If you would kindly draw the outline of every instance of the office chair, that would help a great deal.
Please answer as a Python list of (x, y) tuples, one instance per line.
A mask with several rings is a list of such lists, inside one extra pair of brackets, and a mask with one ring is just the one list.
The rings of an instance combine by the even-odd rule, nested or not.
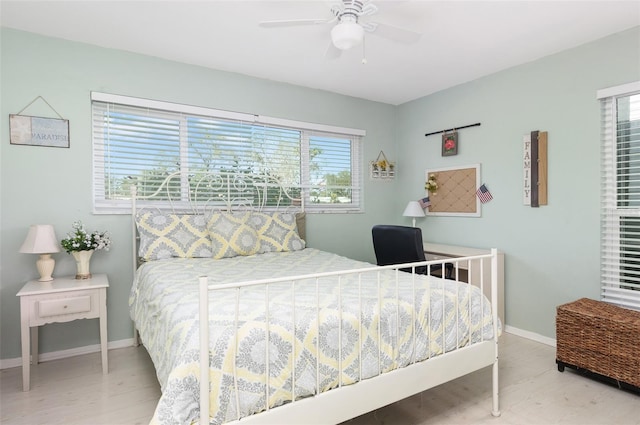
[[(426, 261), (423, 245), (421, 228), (403, 226), (389, 225), (375, 225), (372, 229), (372, 236), (377, 265), (391, 265), (415, 262)], [(445, 270), (444, 277), (448, 279), (452, 279), (453, 273), (453, 263), (445, 263)], [(427, 274), (427, 266), (414, 267), (417, 274)], [(443, 270), (442, 266), (439, 264), (430, 266), (431, 273)], [(411, 268), (404, 268), (400, 271), (411, 272)]]

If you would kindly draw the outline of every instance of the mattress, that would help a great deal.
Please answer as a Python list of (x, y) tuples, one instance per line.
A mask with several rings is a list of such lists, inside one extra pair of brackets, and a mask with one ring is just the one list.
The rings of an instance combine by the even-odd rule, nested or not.
[[(209, 297), (210, 337), (211, 423), (219, 424), (265, 410), (266, 404), (273, 407), (343, 385), (347, 385), (451, 351), (469, 344), (494, 337), (489, 302), (477, 287), (454, 281), (393, 271), (383, 271), (357, 276), (323, 278), (274, 284), (267, 289), (263, 286), (211, 291)], [(199, 414), (198, 277), (206, 274), (211, 285), (323, 272), (364, 268), (372, 265), (307, 247), (301, 251), (269, 253), (213, 260), (206, 258), (187, 259), (175, 258), (144, 263), (136, 273), (129, 302), (131, 316), (155, 366), (162, 393), (152, 421), (158, 424), (188, 424), (197, 421)]]

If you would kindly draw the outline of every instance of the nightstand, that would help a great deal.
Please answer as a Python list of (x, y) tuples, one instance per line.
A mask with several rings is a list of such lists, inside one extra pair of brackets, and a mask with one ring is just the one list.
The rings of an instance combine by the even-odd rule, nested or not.
[(23, 391), (29, 391), (30, 385), (30, 345), (32, 348), (32, 364), (38, 364), (38, 326), (50, 323), (59, 323), (82, 319), (99, 318), (100, 326), (100, 339), (103, 374), (108, 374), (106, 288), (110, 287), (106, 274), (94, 274), (91, 279), (77, 280), (73, 276), (57, 278), (48, 282), (42, 282), (35, 280), (27, 282), (17, 294), (20, 299), (23, 380)]

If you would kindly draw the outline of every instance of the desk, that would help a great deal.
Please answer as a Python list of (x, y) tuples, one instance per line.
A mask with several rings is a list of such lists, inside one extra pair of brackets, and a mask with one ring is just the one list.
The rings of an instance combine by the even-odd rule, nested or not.
[[(484, 282), (483, 291), (489, 300), (491, 300), (491, 264), (490, 257), (486, 259), (469, 262), (460, 263), (459, 268), (459, 279), (479, 287), (482, 277)], [(426, 260), (440, 260), (450, 258), (454, 258), (490, 254), (491, 249), (481, 249), (459, 246), (447, 245), (424, 242), (423, 244)], [(498, 251), (498, 315), (502, 323), (504, 329), (505, 324), (504, 307), (504, 253)], [(480, 261), (484, 262), (481, 271)]]

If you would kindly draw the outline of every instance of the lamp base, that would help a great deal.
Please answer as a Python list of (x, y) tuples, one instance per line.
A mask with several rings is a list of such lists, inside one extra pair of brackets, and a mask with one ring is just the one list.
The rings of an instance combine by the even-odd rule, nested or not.
[(40, 258), (37, 260), (36, 264), (40, 277), (37, 281), (44, 282), (53, 281), (52, 273), (54, 269), (55, 265), (55, 260), (51, 256), (51, 254), (40, 254)]

